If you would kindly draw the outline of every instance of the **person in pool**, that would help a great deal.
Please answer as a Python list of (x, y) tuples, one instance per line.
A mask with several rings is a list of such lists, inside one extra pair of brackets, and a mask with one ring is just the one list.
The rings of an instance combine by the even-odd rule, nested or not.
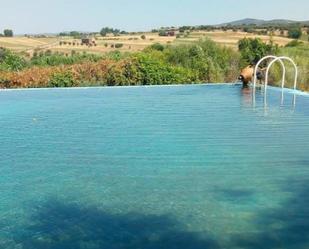
[[(250, 65), (241, 70), (240, 74), (238, 78), (243, 84), (244, 87), (248, 87), (249, 83), (253, 81), (255, 67), (254, 65)], [(257, 73), (257, 78), (260, 82), (263, 78), (262, 70), (260, 68)]]

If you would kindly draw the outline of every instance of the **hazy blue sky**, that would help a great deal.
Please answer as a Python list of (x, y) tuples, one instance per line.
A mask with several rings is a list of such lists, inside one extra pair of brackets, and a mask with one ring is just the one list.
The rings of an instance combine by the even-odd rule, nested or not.
[(106, 26), (122, 29), (129, 31), (146, 30), (162, 26), (169, 26), (209, 24), (215, 24), (250, 17), (250, 18), (275, 19), (279, 18), (301, 20), (309, 20), (309, 0), (196, 0), (73, 0), (0, 0), (0, 28), (1, 32), (5, 28), (11, 28), (17, 33), (57, 32), (70, 30), (89, 31), (98, 31), (101, 27)]

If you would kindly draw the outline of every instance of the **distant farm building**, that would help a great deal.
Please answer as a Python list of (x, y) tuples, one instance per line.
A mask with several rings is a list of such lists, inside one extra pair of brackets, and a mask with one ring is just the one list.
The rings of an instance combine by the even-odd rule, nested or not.
[(97, 46), (96, 41), (94, 38), (84, 37), (86, 38), (82, 38), (79, 40), (64, 40), (59, 42), (60, 47), (61, 46), (63, 45), (74, 46), (85, 45), (90, 47), (93, 46)]
[(172, 30), (168, 30), (170, 31), (167, 31), (167, 36), (175, 36), (176, 35), (176, 31)]
[(179, 30), (175, 29), (168, 29), (166, 30), (161, 30), (159, 33), (160, 36), (172, 36), (170, 37), (175, 36), (179, 33)]
[(81, 41), (81, 45), (91, 46), (95, 46), (97, 45), (95, 39), (93, 38), (85, 37), (87, 38), (82, 38)]

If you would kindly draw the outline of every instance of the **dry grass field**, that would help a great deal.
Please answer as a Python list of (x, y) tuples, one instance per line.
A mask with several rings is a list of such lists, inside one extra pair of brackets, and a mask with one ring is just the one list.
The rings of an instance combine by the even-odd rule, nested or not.
[(17, 37), (8, 38), (4, 37), (0, 37), (0, 47), (4, 47), (12, 50), (17, 52), (21, 52), (33, 49), (38, 48), (38, 49), (42, 47), (48, 46), (57, 42), (58, 38), (54, 37), (50, 38), (37, 38)]
[(278, 44), (280, 46), (284, 46), (292, 40), (290, 39), (285, 37), (275, 36), (272, 37), (264, 35), (256, 35), (248, 33), (243, 32), (223, 31), (206, 32), (198, 31), (200, 32), (195, 32), (191, 33), (189, 37), (193, 38), (198, 39), (202, 37), (207, 37), (222, 45), (229, 46), (235, 48), (237, 48), (237, 44), (239, 40), (245, 38), (245, 37), (249, 38), (253, 38), (257, 37), (261, 39), (265, 42), (269, 42), (272, 39), (274, 43)]
[[(239, 40), (245, 37), (251, 38), (258, 37), (267, 43), (271, 39), (276, 43), (282, 47), (292, 40), (284, 37), (274, 36), (270, 39), (270, 36), (260, 36), (242, 32), (224, 31), (217, 31), (210, 32), (198, 31), (192, 32), (185, 37), (175, 38), (177, 37), (162, 37), (155, 33), (146, 33), (134, 35), (109, 36), (105, 37), (98, 36), (96, 39), (97, 46), (89, 47), (85, 45), (81, 47), (80, 40), (69, 38), (58, 37), (40, 38), (17, 37), (9, 38), (0, 37), (0, 47), (4, 47), (17, 52), (23, 52), (31, 56), (35, 50), (42, 51), (49, 49), (54, 52), (59, 51), (57, 52), (69, 53), (73, 50), (79, 52), (100, 53), (104, 53), (116, 50), (130, 52), (139, 51), (150, 45), (155, 43), (168, 44), (174, 44), (189, 43), (200, 39), (204, 37), (208, 37), (218, 43), (227, 46), (237, 49), (237, 44)], [(66, 41), (71, 43), (71, 45), (60, 45), (60, 41)], [(122, 48), (115, 48), (115, 44), (122, 44)], [(140, 37), (145, 34), (146, 40)]]

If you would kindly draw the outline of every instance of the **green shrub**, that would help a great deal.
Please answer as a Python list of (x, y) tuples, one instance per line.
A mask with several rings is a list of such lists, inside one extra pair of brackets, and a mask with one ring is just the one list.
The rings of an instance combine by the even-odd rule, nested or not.
[(138, 62), (138, 67), (142, 75), (141, 80), (142, 85), (148, 85), (155, 84), (153, 85), (161, 84), (180, 83), (191, 82), (192, 80), (190, 77), (194, 74), (188, 69), (182, 68), (177, 66), (173, 66), (159, 59), (154, 57), (150, 54), (141, 53), (135, 56)]
[(73, 87), (75, 84), (72, 73), (70, 72), (60, 72), (58, 73), (54, 73), (49, 81), (48, 86), (51, 87)]
[(133, 57), (134, 58), (130, 58), (124, 61), (123, 66), (123, 74), (125, 77), (128, 84), (129, 85), (141, 85), (143, 80), (143, 75), (140, 69), (140, 67), (139, 63), (137, 59)]
[(150, 46), (151, 49), (159, 51), (163, 51), (165, 49), (164, 45), (163, 45), (159, 43), (155, 43)]
[(60, 54), (54, 54), (48, 53), (37, 55), (32, 57), (31, 61), (31, 65), (42, 66), (49, 66), (66, 65), (70, 65), (78, 63), (87, 61), (90, 62), (96, 62), (103, 58), (101, 57), (103, 56), (93, 54), (89, 54), (85, 53), (81, 54), (76, 53), (76, 51), (72, 50), (71, 52), (71, 56), (68, 56)]
[(123, 72), (123, 68), (116, 64), (112, 64), (108, 69), (106, 76), (106, 82), (108, 86), (114, 86), (123, 85), (127, 85), (128, 81)]
[(23, 69), (27, 67), (28, 65), (26, 60), (22, 57), (14, 53), (9, 50), (4, 48), (0, 48), (0, 70), (9, 71), (18, 71)]
[(166, 60), (169, 64), (180, 66), (193, 71), (198, 77), (198, 81), (203, 82), (213, 82), (234, 81), (237, 76), (239, 68), (239, 57), (236, 52), (231, 49), (221, 47), (216, 44), (212, 41), (208, 39), (203, 39), (193, 44), (170, 46), (165, 49), (164, 52)]

